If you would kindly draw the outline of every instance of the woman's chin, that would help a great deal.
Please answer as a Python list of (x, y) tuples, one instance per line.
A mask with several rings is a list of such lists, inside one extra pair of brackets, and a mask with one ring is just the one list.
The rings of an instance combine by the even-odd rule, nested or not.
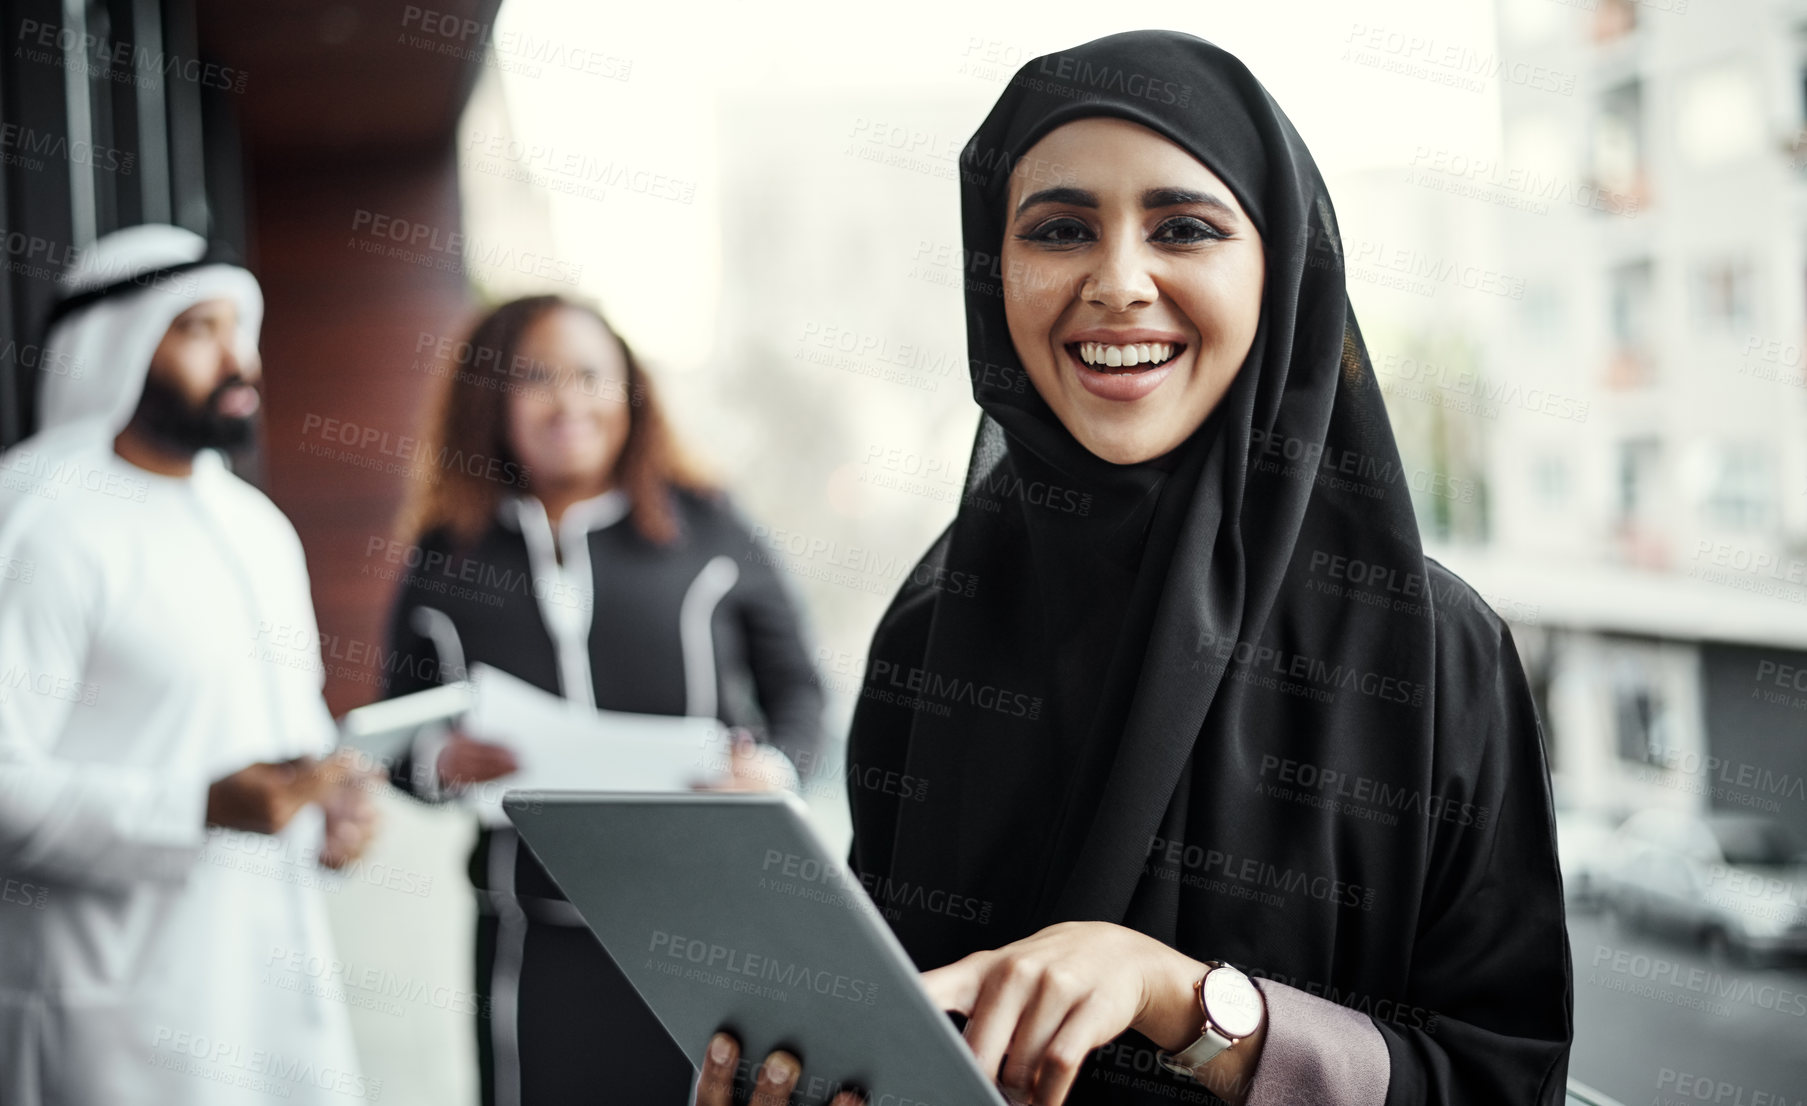
[(587, 454), (582, 456), (561, 456), (528, 463), (532, 479), (542, 486), (553, 486), (575, 488), (595, 483), (604, 469), (602, 457)]
[(1178, 444), (1178, 440), (1158, 427), (1138, 428), (1084, 426), (1074, 435), (1088, 451), (1108, 462), (1120, 465), (1138, 464), (1163, 456)]

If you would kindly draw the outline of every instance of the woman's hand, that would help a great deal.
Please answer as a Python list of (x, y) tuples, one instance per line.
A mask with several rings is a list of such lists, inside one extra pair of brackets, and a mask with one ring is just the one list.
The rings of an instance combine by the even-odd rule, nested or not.
[(732, 744), (728, 774), (724, 777), (698, 784), (695, 789), (713, 791), (760, 791), (784, 789), (794, 780), (794, 776), (779, 759), (762, 755), (759, 744), (746, 729), (737, 728), (731, 732)]
[[(1063, 922), (999, 949), (975, 952), (951, 964), (923, 973), (923, 983), (941, 1007), (968, 1015), (965, 1036), (983, 1070), (995, 1076), (1005, 1093), (1035, 1106), (1057, 1106), (1064, 1101), (1087, 1054), (1132, 1027), (1169, 1052), (1183, 1049), (1198, 1037), (1202, 1020), (1192, 984), (1206, 973), (1206, 965), (1138, 931), (1104, 922)], [(1211, 1062), (1207, 1084), (1233, 1104), (1242, 1102), (1264, 1032), (1260, 1031)]]
[(475, 739), (454, 731), (439, 754), (437, 768), (442, 788), (454, 789), (499, 778), (517, 771), (519, 767), (518, 760), (508, 747)]
[[(739, 1062), (739, 1041), (728, 1032), (718, 1032), (712, 1037), (704, 1057), (694, 1106), (737, 1106), (733, 1097), (735, 1077)], [(801, 1076), (801, 1064), (793, 1054), (783, 1050), (775, 1050), (768, 1054), (757, 1075), (752, 1093), (745, 1106), (787, 1106)], [(843, 1090), (835, 1095), (829, 1106), (863, 1106), (864, 1098), (857, 1091)]]

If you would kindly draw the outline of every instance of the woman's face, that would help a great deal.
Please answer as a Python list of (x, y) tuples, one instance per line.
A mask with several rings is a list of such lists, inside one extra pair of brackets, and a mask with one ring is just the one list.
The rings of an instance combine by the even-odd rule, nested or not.
[(630, 416), (627, 391), (627, 368), (622, 345), (596, 318), (584, 311), (559, 307), (539, 317), (522, 334), (509, 375), (522, 385), (512, 392), (508, 407), (508, 438), (515, 455), (527, 469), (533, 484), (540, 487), (597, 484), (599, 489), (613, 484), (613, 471), (628, 433)]
[(1173, 450), (1196, 430), (1224, 396), (1250, 349), (1259, 319), (1265, 272), (1264, 248), (1255, 227), (1225, 183), (1184, 149), (1142, 125), (1111, 117), (1091, 117), (1064, 124), (1039, 140), (1020, 161), (1010, 181), (1002, 255), (1007, 322), (1014, 346), (1036, 389), (1075, 438), (1097, 456), (1120, 465), (1150, 460)]

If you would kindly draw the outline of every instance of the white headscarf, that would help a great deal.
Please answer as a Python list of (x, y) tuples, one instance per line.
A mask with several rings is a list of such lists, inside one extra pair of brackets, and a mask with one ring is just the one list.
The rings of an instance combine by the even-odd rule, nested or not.
[[(230, 298), (238, 305), (237, 352), (241, 360), (255, 357), (264, 299), (255, 278), (243, 268), (223, 263), (182, 270), (106, 296), (59, 319), (45, 338), (42, 365), (67, 367), (68, 371), (48, 371), (40, 383), (38, 430), (0, 458), (0, 473), (8, 477), (0, 487), (0, 520), (58, 460), (101, 442), (110, 442), (127, 425), (139, 402), (152, 356), (174, 319), (195, 304), (215, 298)], [(206, 239), (186, 229), (167, 225), (140, 225), (112, 232), (84, 251), (58, 282), (63, 299), (174, 266), (200, 261), (207, 253)]]

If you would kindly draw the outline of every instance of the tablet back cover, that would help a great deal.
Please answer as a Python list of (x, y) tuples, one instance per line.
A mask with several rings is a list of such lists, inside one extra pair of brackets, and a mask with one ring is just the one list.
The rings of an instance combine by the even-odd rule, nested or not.
[(952, 1024), (921, 988), (916, 970), (865, 891), (808, 825), (801, 802), (786, 793), (712, 794), (626, 794), (514, 792), (503, 803), (524, 839), (694, 1066), (717, 1028), (729, 1028), (742, 1042), (743, 1069), (780, 1045), (797, 1053), (805, 1065), (795, 1101), (825, 1104), (843, 1083), (865, 1088), (869, 1102), (903, 1106), (1005, 1106)]

